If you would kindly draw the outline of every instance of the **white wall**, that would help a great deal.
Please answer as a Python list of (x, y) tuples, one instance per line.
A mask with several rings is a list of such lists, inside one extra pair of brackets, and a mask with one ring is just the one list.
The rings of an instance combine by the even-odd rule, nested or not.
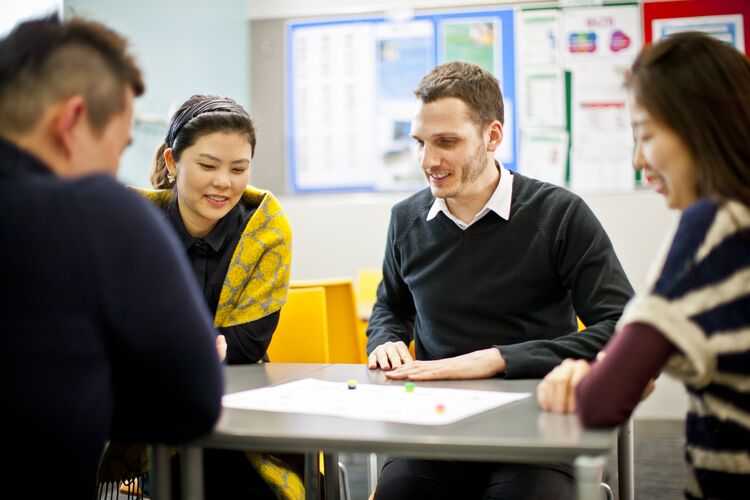
[[(208, 93), (231, 97), (248, 107), (250, 91), (249, 24), (247, 20), (245, 0), (221, 0), (220, 6), (202, 2), (171, 0), (64, 0), (65, 15), (73, 13), (95, 19), (106, 24), (128, 38), (138, 62), (143, 71), (146, 87), (146, 94), (135, 101), (136, 117), (132, 144), (123, 157), (119, 176), (124, 182), (141, 186), (149, 186), (148, 177), (155, 150), (162, 142), (166, 133), (166, 124), (171, 114), (184, 100), (196, 93)], [(145, 123), (143, 118), (150, 118), (155, 123)]]
[(395, 10), (416, 9), (450, 8), (472, 6), (491, 6), (495, 7), (504, 4), (531, 6), (539, 4), (544, 5), (557, 5), (558, 1), (540, 0), (394, 0), (320, 0), (315, 1), (303, 0), (247, 0), (247, 11), (250, 19), (274, 19), (294, 17), (312, 16), (351, 15), (358, 14), (377, 13), (386, 14)]

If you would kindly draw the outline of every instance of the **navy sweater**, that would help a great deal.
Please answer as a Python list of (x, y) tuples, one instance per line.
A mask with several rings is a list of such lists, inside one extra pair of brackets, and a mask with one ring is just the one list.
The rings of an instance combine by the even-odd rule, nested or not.
[[(505, 376), (516, 378), (542, 377), (565, 357), (592, 359), (610, 337), (626, 303), (633, 292), (605, 232), (591, 211), (580, 198), (564, 189), (528, 178), (516, 173), (514, 177), (510, 218), (506, 221), (492, 211), (464, 231), (442, 213), (430, 221), (425, 218), (435, 198), (426, 189), (397, 204), (392, 211), (383, 268), (383, 277), (368, 328), (368, 352), (387, 341), (414, 339), (417, 359), (441, 359), (495, 346), (500, 349), (507, 363)], [(589, 328), (577, 334), (576, 313)]]
[(64, 496), (92, 499), (96, 486), (96, 469), (106, 440), (177, 443), (209, 432), (218, 417), (223, 386), (212, 320), (177, 241), (153, 208), (105, 174), (72, 179), (57, 178), (45, 165), (10, 144), (0, 140), (0, 262), (2, 341), (0, 356), (0, 397), (4, 410), (3, 453), (10, 462), (3, 470), (3, 477), (11, 478), (8, 486), (27, 488), (21, 497), (32, 498), (40, 482)]

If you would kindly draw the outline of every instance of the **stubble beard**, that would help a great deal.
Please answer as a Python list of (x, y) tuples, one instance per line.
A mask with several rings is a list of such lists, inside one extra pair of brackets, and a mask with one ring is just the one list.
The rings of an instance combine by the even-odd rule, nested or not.
[(484, 144), (480, 144), (475, 153), (462, 167), (461, 172), (460, 182), (454, 191), (444, 196), (445, 199), (458, 197), (462, 195), (465, 188), (471, 185), (479, 179), (487, 167), (486, 162), (486, 147)]

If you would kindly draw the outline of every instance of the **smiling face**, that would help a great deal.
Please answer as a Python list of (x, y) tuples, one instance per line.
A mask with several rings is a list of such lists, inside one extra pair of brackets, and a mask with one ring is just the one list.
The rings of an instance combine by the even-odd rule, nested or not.
[(202, 136), (192, 145), (184, 150), (176, 165), (170, 148), (165, 151), (165, 158), (169, 171), (176, 177), (176, 187), (180, 214), (187, 230), (193, 237), (204, 237), (239, 201), (248, 183), (252, 153), (252, 148), (246, 136), (238, 133), (216, 132)]
[(634, 167), (638, 170), (643, 170), (648, 183), (654, 186), (657, 192), (665, 196), (667, 205), (671, 208), (683, 210), (697, 200), (699, 191), (698, 186), (698, 171), (691, 153), (681, 138), (671, 129), (656, 120), (641, 106), (631, 98), (628, 102), (635, 142)]
[(459, 202), (475, 197), (484, 191), (487, 186), (495, 181), (497, 173), (494, 163), (493, 153), (502, 135), (502, 127), (499, 122), (494, 122), (481, 131), (477, 124), (470, 119), (468, 106), (459, 98), (447, 97), (426, 104), (418, 98), (412, 123), (411, 134), (417, 144), (419, 160), (432, 193), (436, 197)]

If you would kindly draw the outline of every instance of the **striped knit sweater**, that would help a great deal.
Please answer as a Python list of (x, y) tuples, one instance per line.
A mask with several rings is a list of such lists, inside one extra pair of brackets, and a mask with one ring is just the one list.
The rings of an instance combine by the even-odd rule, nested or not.
[(687, 498), (747, 498), (750, 493), (750, 208), (735, 202), (720, 204), (704, 198), (684, 211), (676, 234), (650, 292), (634, 299), (627, 307), (620, 321), (620, 325), (636, 322), (646, 323), (657, 329), (675, 345), (676, 351), (667, 364), (666, 371), (685, 383), (690, 401), (686, 424), (686, 458), (688, 469), (686, 492)]

